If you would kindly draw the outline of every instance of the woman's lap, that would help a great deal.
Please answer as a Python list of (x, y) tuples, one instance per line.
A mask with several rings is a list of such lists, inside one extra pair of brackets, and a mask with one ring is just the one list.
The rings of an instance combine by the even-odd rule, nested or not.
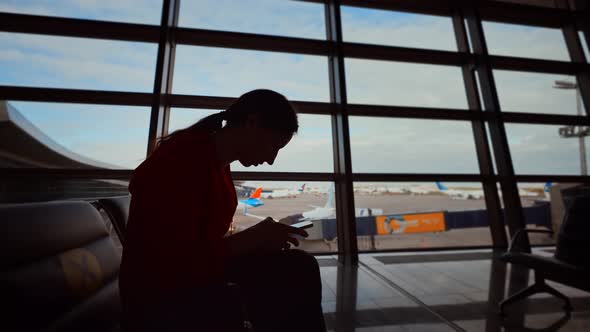
[(243, 256), (233, 260), (227, 266), (226, 279), (218, 284), (183, 292), (155, 305), (148, 305), (130, 318), (128, 330), (145, 330), (156, 331), (164, 329), (169, 331), (193, 329), (202, 330), (233, 331), (239, 329), (244, 309), (256, 332), (273, 331), (325, 331), (321, 306), (321, 281), (317, 262), (313, 256), (298, 250), (289, 250), (281, 252)]
[(287, 331), (290, 326), (293, 330), (320, 331), (324, 330), (321, 306), (321, 282), (318, 264), (314, 257), (300, 250), (288, 250), (281, 252), (243, 256), (229, 263), (227, 270), (228, 281), (236, 283), (242, 296), (242, 300), (246, 305), (250, 318), (258, 330), (278, 330)]

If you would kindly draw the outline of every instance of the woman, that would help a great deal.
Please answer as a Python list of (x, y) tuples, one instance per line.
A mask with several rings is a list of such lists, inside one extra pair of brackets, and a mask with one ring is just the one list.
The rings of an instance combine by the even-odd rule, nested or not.
[[(231, 330), (245, 315), (257, 331), (325, 331), (321, 306), (321, 283), (317, 263), (313, 257), (299, 250), (288, 250), (291, 244), (299, 244), (294, 235), (308, 236), (305, 231), (276, 222), (269, 218), (242, 232), (225, 237), (238, 203), (230, 172), (230, 163), (237, 160), (244, 166), (256, 166), (265, 162), (272, 166), (279, 150), (285, 147), (299, 128), (296, 113), (285, 97), (271, 90), (254, 90), (243, 95), (225, 111), (205, 117), (194, 125), (165, 137), (153, 153), (134, 171), (129, 187), (132, 197), (120, 275), (120, 286), (125, 328), (129, 330)], [(237, 284), (239, 289), (227, 286), (229, 282)]]

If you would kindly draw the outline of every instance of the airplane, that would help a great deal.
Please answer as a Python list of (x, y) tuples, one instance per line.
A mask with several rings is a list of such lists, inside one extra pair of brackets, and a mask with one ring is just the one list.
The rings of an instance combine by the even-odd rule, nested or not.
[[(440, 182), (436, 182), (437, 188), (442, 192), (454, 198), (463, 199), (483, 199), (484, 195), (483, 190), (476, 189), (472, 190), (460, 190), (450, 189), (445, 186)], [(519, 196), (537, 196), (538, 193), (520, 189), (518, 190)], [(547, 182), (544, 186), (544, 193), (547, 198), (549, 190), (553, 182)], [(499, 195), (502, 195), (502, 191), (498, 191)]]
[(436, 185), (439, 191), (453, 198), (462, 199), (480, 199), (484, 198), (483, 190), (476, 189), (472, 190), (462, 190), (450, 189), (441, 183), (436, 181)]
[(322, 219), (331, 218), (335, 216), (334, 197), (334, 189), (333, 184), (328, 191), (328, 199), (326, 203), (323, 207), (311, 206), (315, 209), (308, 211), (302, 213), (302, 218), (299, 219), (299, 221), (308, 221)]
[[(311, 206), (315, 208), (309, 211), (303, 212), (301, 218), (297, 221), (312, 221), (316, 220), (332, 218), (335, 216), (334, 195), (335, 195), (334, 186), (332, 185), (328, 191), (328, 199), (323, 207), (315, 206)], [(360, 217), (374, 215), (383, 215), (383, 209), (363, 208), (355, 208), (355, 216)]]
[(274, 190), (271, 192), (262, 192), (261, 195), (262, 198), (282, 198), (286, 197), (291, 198), (295, 197), (300, 194), (304, 192), (306, 184), (305, 183), (300, 187), (298, 188), (293, 190), (285, 189), (280, 189)]
[(238, 204), (237, 209), (243, 209), (243, 213), (244, 215), (248, 215), (248, 207), (254, 207), (252, 208), (258, 207), (264, 205), (264, 201), (260, 200), (260, 196), (262, 191), (262, 187), (258, 187), (247, 199), (239, 200), (238, 199)]

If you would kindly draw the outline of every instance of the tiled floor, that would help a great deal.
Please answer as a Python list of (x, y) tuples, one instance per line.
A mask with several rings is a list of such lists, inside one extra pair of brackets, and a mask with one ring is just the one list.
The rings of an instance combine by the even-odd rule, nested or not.
[[(498, 301), (534, 282), (533, 273), (521, 268), (515, 268), (494, 259), (491, 250), (472, 251), (382, 254), (361, 254), (359, 266), (344, 266), (337, 263), (336, 257), (328, 256), (317, 257), (320, 264), (323, 283), (323, 308), (328, 329), (332, 331), (572, 331), (590, 331), (590, 293), (585, 292), (555, 283), (547, 282), (571, 298), (574, 310), (569, 317), (564, 314), (561, 301), (549, 295), (541, 294), (507, 307), (505, 319), (498, 315)], [(552, 255), (545, 249), (537, 249), (534, 253)]]

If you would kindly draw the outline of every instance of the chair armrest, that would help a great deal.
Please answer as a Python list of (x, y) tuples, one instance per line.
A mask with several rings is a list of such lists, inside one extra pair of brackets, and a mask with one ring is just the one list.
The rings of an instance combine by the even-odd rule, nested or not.
[(548, 230), (544, 230), (538, 229), (540, 230), (534, 229), (528, 229), (525, 228), (518, 230), (514, 235), (511, 240), (507, 251), (509, 253), (513, 252), (513, 248), (522, 235), (522, 234), (529, 233), (546, 233), (553, 234), (553, 231)]

